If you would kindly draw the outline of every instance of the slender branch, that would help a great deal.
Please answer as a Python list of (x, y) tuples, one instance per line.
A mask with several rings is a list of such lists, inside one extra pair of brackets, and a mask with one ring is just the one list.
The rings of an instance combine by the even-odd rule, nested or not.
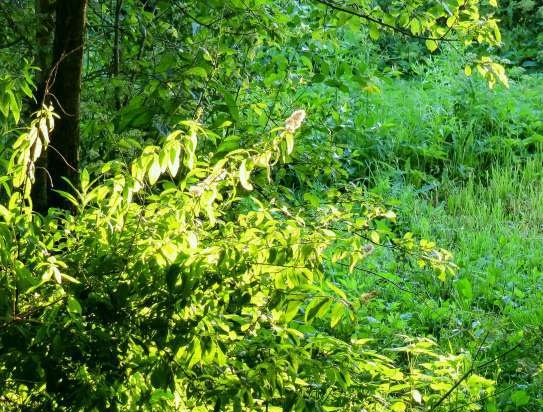
[(412, 38), (423, 40), (441, 41), (452, 42), (456, 42), (459, 41), (455, 39), (451, 39), (445, 38), (451, 30), (450, 27), (445, 34), (440, 37), (436, 37), (416, 35), (406, 29), (389, 24), (377, 18), (373, 17), (368, 14), (349, 8), (343, 6), (328, 0), (312, 0), (318, 3), (325, 5), (335, 10), (343, 12), (363, 19), (374, 23), (380, 26), (391, 29), (395, 32), (405, 35)]
[(524, 341), (521, 341), (516, 344), (507, 350), (501, 353), (495, 357), (481, 364), (476, 366), (472, 366), (450, 389), (431, 407), (430, 412), (434, 411), (438, 407), (446, 400), (459, 385), (473, 373), (478, 370), (488, 366), (498, 360), (506, 356), (516, 350), (523, 345)]
[(66, 299), (66, 296), (62, 296), (62, 297), (55, 300), (44, 305), (31, 309), (25, 313), (19, 314), (14, 318), (4, 323), (0, 324), (0, 331), (5, 329), (14, 324), (19, 322), (30, 321), (30, 317), (35, 314), (62, 301)]

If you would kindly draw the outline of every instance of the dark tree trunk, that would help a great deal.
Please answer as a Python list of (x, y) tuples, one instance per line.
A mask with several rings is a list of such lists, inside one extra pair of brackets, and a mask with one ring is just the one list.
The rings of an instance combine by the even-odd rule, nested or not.
[[(31, 113), (39, 110), (44, 102), (45, 85), (47, 81), (52, 55), (51, 50), (52, 40), (52, 31), (54, 27), (54, 20), (53, 16), (54, 8), (51, 4), (51, 0), (36, 0), (35, 4), (36, 22), (36, 43), (38, 48), (36, 55), (36, 63), (40, 70), (37, 77), (38, 88), (35, 103), (31, 104)], [(47, 193), (48, 189), (47, 160), (47, 152), (44, 152), (41, 157), (37, 160), (35, 175), (35, 182), (32, 188), (32, 197), (34, 210), (43, 213), (47, 213), (48, 204)]]
[[(79, 162), (80, 122), (80, 105), (81, 83), (87, 0), (56, 0), (56, 17), (52, 67), (45, 89), (45, 99), (52, 103), (60, 117), (55, 123), (55, 127), (48, 150), (48, 170), (52, 183), (47, 192), (48, 207), (55, 207), (69, 209), (73, 206), (54, 190), (59, 190), (73, 193), (71, 185), (77, 187)], [(63, 178), (67, 179), (70, 183), (66, 182)]]

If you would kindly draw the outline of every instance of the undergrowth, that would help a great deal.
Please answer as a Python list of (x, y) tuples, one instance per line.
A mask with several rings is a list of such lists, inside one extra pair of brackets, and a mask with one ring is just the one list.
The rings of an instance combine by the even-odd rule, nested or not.
[[(398, 205), (406, 219), (405, 223), (416, 235), (434, 239), (451, 250), (459, 267), (458, 276), (444, 288), (428, 277), (414, 277), (408, 273), (403, 280), (412, 291), (401, 291), (394, 285), (388, 285), (387, 292), (380, 291), (368, 308), (369, 324), (368, 332), (388, 336), (399, 332), (436, 336), (441, 346), (455, 352), (466, 350), (477, 355), (475, 364), (483, 365), (488, 361), (500, 357), (492, 366), (484, 368), (483, 376), (497, 380), (498, 411), (538, 411), (543, 409), (543, 347), (541, 340), (543, 313), (541, 302), (543, 287), (543, 185), (540, 155), (523, 163), (494, 164), (488, 171), (469, 177), (462, 185), (443, 180), (440, 187), (424, 190), (407, 183), (401, 173), (382, 175), (376, 190), (398, 200)], [(363, 288), (376, 288), (374, 281), (366, 278)], [(413, 295), (413, 290), (420, 292), (421, 296)]]

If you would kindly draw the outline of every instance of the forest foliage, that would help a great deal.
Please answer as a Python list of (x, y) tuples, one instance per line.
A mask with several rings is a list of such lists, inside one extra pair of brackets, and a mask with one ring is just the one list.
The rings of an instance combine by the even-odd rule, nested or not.
[[(530, 1), (424, 0), (377, 2), (229, 0), (225, 1), (100, 0), (0, 1), (0, 148), (0, 410), (361, 411), (530, 411), (543, 406), (543, 349), (537, 345), (543, 313), (534, 308), (522, 328), (500, 335), (493, 329), (464, 332), (461, 319), (455, 330), (443, 319), (487, 306), (505, 313), (498, 298), (474, 302), (476, 285), (450, 251), (456, 245), (436, 243), (437, 221), (413, 220), (422, 203), (470, 206), (454, 189), (486, 181), (498, 188), (495, 176), (483, 173), (510, 162), (524, 165), (535, 176), (543, 139), (539, 17), (543, 9)], [(518, 376), (502, 362), (514, 351), (530, 352), (528, 373)], [(62, 15), (85, 15), (77, 35)], [(520, 215), (525, 207), (510, 197), (510, 204)], [(535, 302), (542, 291), (534, 286)]]

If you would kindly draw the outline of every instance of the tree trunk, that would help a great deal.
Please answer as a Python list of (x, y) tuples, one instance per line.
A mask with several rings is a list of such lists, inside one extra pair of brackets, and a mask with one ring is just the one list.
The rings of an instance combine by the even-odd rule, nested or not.
[(47, 197), (49, 207), (56, 207), (64, 209), (69, 209), (73, 206), (55, 190), (73, 193), (72, 186), (77, 187), (78, 183), (80, 128), (80, 104), (81, 82), (87, 0), (56, 0), (56, 13), (55, 34), (53, 50), (53, 66), (45, 90), (45, 99), (52, 103), (60, 117), (56, 122), (48, 151), (48, 170), (52, 183), (48, 190)]
[[(54, 26), (53, 12), (54, 8), (51, 4), (50, 0), (36, 0), (35, 4), (36, 24), (36, 43), (38, 48), (36, 55), (36, 63), (40, 70), (37, 77), (38, 90), (37, 91), (35, 104), (31, 104), (31, 113), (39, 110), (44, 102), (45, 84), (46, 84), (52, 55), (51, 50), (51, 44), (52, 30)], [(44, 214), (47, 212), (48, 205), (47, 194), (49, 181), (47, 171), (47, 152), (44, 152), (37, 161), (35, 173), (35, 181), (32, 188), (33, 209)]]

